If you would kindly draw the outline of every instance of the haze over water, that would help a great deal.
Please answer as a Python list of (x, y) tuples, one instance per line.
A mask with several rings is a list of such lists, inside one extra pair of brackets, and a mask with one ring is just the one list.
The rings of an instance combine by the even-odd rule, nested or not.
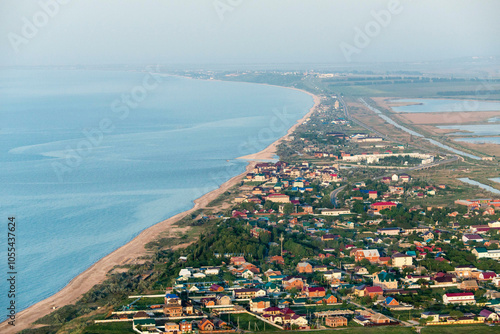
[[(304, 93), (284, 88), (242, 83), (201, 81), (172, 77), (163, 77), (158, 87), (149, 91), (145, 99), (122, 120), (113, 112), (112, 103), (142, 84), (146, 74), (137, 72), (12, 70), (0, 72), (0, 88), (2, 95), (0, 110), (2, 125), (0, 132), (0, 201), (4, 214), (17, 216), (18, 268), (18, 311), (53, 294), (93, 263), (130, 240), (142, 230), (162, 220), (192, 207), (192, 201), (245, 170), (246, 162), (234, 158), (261, 150), (280, 137), (313, 106), (312, 98)], [(114, 129), (104, 134), (101, 142), (88, 150), (77, 166), (65, 171), (60, 179), (54, 169), (54, 162), (64, 164), (69, 150), (88, 140), (83, 131), (98, 128), (102, 118), (109, 118)], [(6, 306), (6, 296), (1, 294), (0, 303)], [(5, 269), (0, 277), (5, 282)], [(0, 255), (7, 258), (3, 248)]]

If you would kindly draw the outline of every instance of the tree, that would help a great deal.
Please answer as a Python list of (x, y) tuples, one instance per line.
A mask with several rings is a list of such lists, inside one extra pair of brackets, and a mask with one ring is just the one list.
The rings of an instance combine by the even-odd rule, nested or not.
[(449, 315), (454, 318), (459, 318), (463, 316), (463, 313), (461, 311), (457, 310), (453, 310), (451, 311), (450, 311)]
[(286, 216), (290, 215), (293, 211), (293, 204), (289, 203), (287, 203), (284, 205), (283, 212), (285, 216)]

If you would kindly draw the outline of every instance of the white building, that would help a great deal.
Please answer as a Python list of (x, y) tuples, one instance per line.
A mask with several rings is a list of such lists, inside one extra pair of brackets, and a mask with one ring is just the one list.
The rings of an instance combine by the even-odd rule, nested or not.
[(448, 293), (443, 295), (443, 302), (445, 305), (448, 304), (463, 304), (461, 305), (470, 304), (475, 304), (475, 302), (474, 293), (470, 292), (464, 292), (462, 293)]
[(321, 211), (321, 215), (333, 216), (337, 216), (351, 213), (349, 209), (326, 209)]
[(413, 258), (410, 256), (405, 254), (399, 253), (392, 255), (392, 266), (395, 267), (399, 268), (411, 266), (413, 265)]

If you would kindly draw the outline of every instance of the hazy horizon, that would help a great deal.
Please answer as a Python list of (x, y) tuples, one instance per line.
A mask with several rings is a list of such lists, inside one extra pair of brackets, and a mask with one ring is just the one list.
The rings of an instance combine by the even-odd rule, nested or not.
[(500, 46), (493, 38), (500, 29), (500, 23), (496, 18), (500, 3), (495, 1), (445, 0), (437, 2), (425, 1), (333, 1), (277, 0), (270, 3), (266, 1), (231, 0), (169, 1), (132, 1), (126, 2), (111, 0), (104, 3), (96, 0), (81, 1), (46, 0), (27, 2), (9, 0), (0, 2), (0, 34), (4, 41), (0, 46), (0, 66), (80, 65), (161, 63), (166, 64), (343, 64), (385, 62), (408, 62), (431, 61), (469, 57), (500, 56)]

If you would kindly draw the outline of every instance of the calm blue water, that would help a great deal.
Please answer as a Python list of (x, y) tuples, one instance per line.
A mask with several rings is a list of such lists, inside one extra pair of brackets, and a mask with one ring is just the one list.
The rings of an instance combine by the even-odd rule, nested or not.
[(479, 144), (483, 143), (496, 144), (500, 144), (500, 137), (476, 137), (472, 138), (458, 138), (453, 140), (471, 143)]
[[(17, 231), (18, 311), (53, 294), (93, 263), (133, 238), (142, 230), (162, 220), (192, 207), (192, 201), (245, 169), (246, 163), (234, 158), (259, 151), (286, 133), (287, 129), (306, 113), (313, 104), (312, 98), (304, 93), (283, 88), (241, 83), (200, 81), (173, 77), (161, 77), (135, 72), (77, 71), (0, 71), (1, 115), (0, 144), (0, 198), (3, 217), (2, 236), (6, 236), (7, 215), (17, 216)], [(5, 264), (2, 263), (0, 305), (6, 305)], [(136, 98), (124, 104), (120, 99), (134, 93)], [(6, 259), (5, 247), (1, 247), (1, 258)]]
[(408, 103), (419, 103), (417, 104), (404, 106), (392, 107), (393, 110), (397, 112), (410, 112), (414, 113), (431, 112), (450, 112), (473, 111), (496, 111), (500, 110), (500, 102), (481, 101), (477, 100), (439, 99), (398, 99), (393, 101)]
[(466, 131), (469, 133), (460, 132), (452, 133), (452, 135), (464, 135), (487, 136), (500, 135), (500, 124), (488, 124), (468, 125), (462, 124), (464, 125), (456, 125), (438, 126), (438, 128), (443, 129), (454, 129), (458, 131)]
[(462, 182), (477, 186), (492, 193), (496, 194), (500, 194), (500, 190), (497, 189), (479, 182), (468, 178), (459, 178), (458, 180), (462, 181)]
[[(408, 133), (418, 137), (424, 137), (423, 135), (397, 123), (389, 117), (385, 115), (379, 110), (369, 105), (361, 97), (360, 101), (368, 108), (378, 115), (379, 117), (383, 119), (388, 123)], [(462, 156), (465, 156), (476, 160), (480, 160), (480, 157), (458, 150), (447, 145), (441, 143), (433, 139), (427, 138), (423, 138), (428, 141), (434, 145)]]

